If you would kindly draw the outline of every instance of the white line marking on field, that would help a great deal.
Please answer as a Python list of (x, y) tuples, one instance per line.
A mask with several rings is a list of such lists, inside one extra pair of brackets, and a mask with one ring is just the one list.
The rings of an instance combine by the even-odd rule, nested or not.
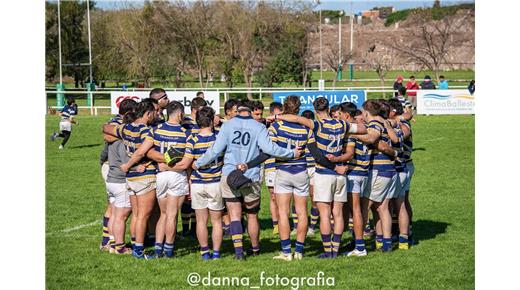
[(71, 228), (64, 229), (59, 231), (48, 233), (46, 234), (51, 234), (62, 233), (60, 232), (66, 233), (78, 230), (83, 228), (92, 226), (98, 224), (99, 224), (99, 220), (97, 220), (90, 223), (76, 226)]
[(437, 138), (424, 141), (423, 143), (438, 141), (445, 139), (447, 138), (445, 137), (441, 137)]

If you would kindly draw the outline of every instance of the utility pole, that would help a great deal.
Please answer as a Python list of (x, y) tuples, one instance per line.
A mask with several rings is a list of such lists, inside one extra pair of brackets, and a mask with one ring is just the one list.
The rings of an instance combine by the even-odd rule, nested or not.
[(320, 57), (320, 80), (323, 79), (323, 67), (322, 48), (322, 10), (320, 1), (318, 0), (317, 2), (319, 6), (320, 4), (319, 17), (319, 22), (320, 20), (319, 27), (319, 39), (320, 45), (319, 43)]
[(89, 69), (90, 83), (93, 83), (92, 66), (92, 60), (91, 41), (91, 34), (90, 15), (90, 9), (89, 0), (87, 0), (87, 16), (88, 32), (88, 36), (89, 54)]
[(352, 55), (353, 47), (353, 33), (354, 35), (353, 26), (353, 16), (352, 1), (350, 3), (350, 52)]
[(339, 45), (338, 53), (339, 51), (338, 58), (338, 67), (337, 80), (341, 80), (342, 78), (342, 37), (341, 33), (342, 19), (344, 12), (342, 9), (339, 13), (339, 18), (338, 37), (338, 47)]
[(62, 76), (62, 59), (61, 40), (61, 25), (60, 6), (60, 0), (58, 0), (58, 36), (59, 54), (59, 72), (60, 80), (60, 84), (61, 86), (63, 81)]

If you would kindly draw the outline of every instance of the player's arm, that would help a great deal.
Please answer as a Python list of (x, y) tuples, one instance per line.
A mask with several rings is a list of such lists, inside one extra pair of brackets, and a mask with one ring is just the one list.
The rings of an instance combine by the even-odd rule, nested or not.
[(387, 133), (389, 137), (392, 142), (393, 143), (397, 143), (400, 141), (399, 138), (396, 133), (395, 130), (389, 122), (384, 122), (384, 125), (387, 131)]
[(160, 163), (159, 166), (160, 171), (175, 171), (179, 172), (180, 171), (184, 171), (188, 169), (192, 166), (193, 158), (188, 156), (184, 155), (182, 160), (178, 162), (173, 166), (171, 167), (164, 163)]
[(146, 138), (144, 142), (141, 145), (132, 155), (129, 161), (124, 164), (121, 165), (121, 170), (124, 172), (128, 172), (129, 168), (130, 168), (140, 161), (140, 160), (146, 156), (146, 154), (152, 147), (154, 145), (152, 140), (147, 138)]
[(300, 149), (296, 148), (293, 150), (283, 148), (274, 143), (269, 136), (265, 127), (263, 125), (259, 133), (258, 140), (258, 145), (260, 149), (265, 153), (272, 156), (280, 158), (287, 158), (285, 159), (294, 158), (299, 158), (301, 155)]
[(356, 138), (362, 142), (366, 144), (373, 144), (379, 139), (380, 135), (380, 131), (370, 127), (368, 128), (367, 129), (367, 133), (362, 135), (356, 135)]
[(164, 154), (162, 154), (153, 148), (152, 148), (146, 153), (146, 157), (147, 157), (150, 159), (159, 163), (164, 163), (166, 162), (164, 156)]
[(346, 162), (351, 159), (354, 155), (355, 151), (355, 143), (353, 142), (348, 142), (346, 147), (345, 145), (345, 153), (339, 156), (335, 156), (331, 154), (329, 154), (326, 156), (328, 160), (329, 160), (332, 162)]
[(405, 122), (400, 122), (400, 124), (403, 134), (403, 139), (407, 139), (410, 136), (411, 132), (409, 123)]
[(274, 118), (275, 121), (280, 120), (286, 121), (288, 122), (297, 123), (301, 125), (305, 126), (311, 129), (312, 131), (314, 128), (314, 121), (307, 118), (296, 115), (288, 114), (284, 114), (280, 115), (276, 115), (270, 118)]
[(380, 151), (387, 155), (395, 158), (396, 156), (397, 158), (398, 151), (391, 147), (388, 143), (384, 142), (382, 142), (379, 140), (377, 140), (374, 144), (377, 148)]

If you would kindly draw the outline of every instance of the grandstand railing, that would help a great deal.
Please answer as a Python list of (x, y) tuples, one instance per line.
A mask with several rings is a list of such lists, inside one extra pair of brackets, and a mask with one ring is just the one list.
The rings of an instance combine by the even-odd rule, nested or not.
[[(96, 89), (95, 91), (79, 90), (78, 89), (61, 91), (55, 90), (46, 90), (46, 100), (49, 101), (49, 96), (55, 95), (61, 93), (71, 95), (85, 95), (92, 94), (94, 101), (92, 106), (78, 106), (79, 109), (90, 109), (91, 115), (98, 115), (99, 110), (111, 109), (111, 106), (95, 106), (95, 95), (107, 95), (112, 91), (132, 92), (135, 91), (149, 91), (153, 88), (133, 88), (125, 90), (114, 88), (106, 88), (104, 89)], [(290, 87), (292, 88), (227, 88), (223, 89), (219, 88), (214, 89), (210, 88), (204, 89), (201, 91), (215, 91), (223, 95), (224, 102), (228, 100), (230, 94), (234, 93), (249, 94), (258, 94), (259, 100), (263, 100), (263, 95), (281, 92), (292, 91), (317, 91), (317, 88)], [(328, 88), (324, 91), (331, 90), (364, 90), (368, 93), (388, 93), (392, 94), (398, 92), (392, 88), (394, 87), (370, 86), (352, 86), (348, 87), (342, 87)], [(201, 89), (195, 88), (163, 88), (167, 91), (198, 91)], [(61, 109), (60, 107), (47, 104), (46, 105), (46, 112), (50, 109)], [(454, 86), (450, 86), (450, 89), (466, 89), (468, 86)], [(408, 90), (408, 92), (415, 92), (419, 90)], [(222, 110), (224, 104), (222, 103), (220, 107)]]

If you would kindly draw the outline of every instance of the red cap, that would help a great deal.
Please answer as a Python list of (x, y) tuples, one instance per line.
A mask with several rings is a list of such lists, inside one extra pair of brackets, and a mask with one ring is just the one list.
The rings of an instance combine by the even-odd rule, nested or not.
[(398, 77), (397, 75), (397, 81), (401, 80), (402, 82), (403, 78), (400, 74)]

